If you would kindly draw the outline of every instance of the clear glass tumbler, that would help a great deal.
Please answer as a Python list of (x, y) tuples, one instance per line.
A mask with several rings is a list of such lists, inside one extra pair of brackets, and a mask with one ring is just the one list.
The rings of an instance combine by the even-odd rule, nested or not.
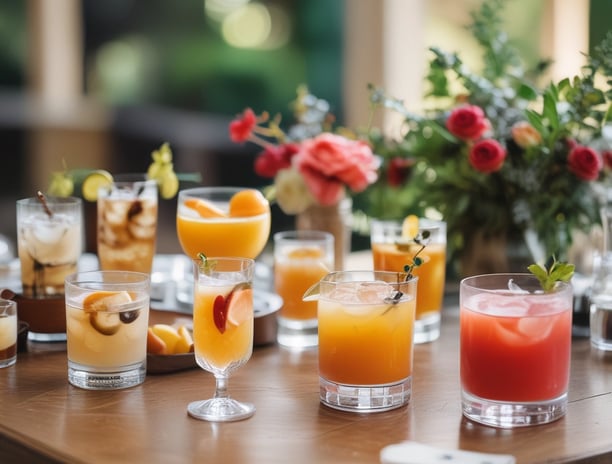
[(543, 292), (539, 282), (532, 274), (490, 274), (471, 277), (462, 280), (460, 286), (460, 372), (463, 414), (473, 421), (492, 426), (506, 428), (543, 424), (559, 419), (566, 413), (570, 366), (573, 292), (570, 284), (559, 282), (553, 291)]

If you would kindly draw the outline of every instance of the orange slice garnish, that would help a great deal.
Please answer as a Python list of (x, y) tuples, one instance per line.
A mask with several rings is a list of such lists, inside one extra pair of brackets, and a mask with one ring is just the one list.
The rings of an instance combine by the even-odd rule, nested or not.
[[(122, 315), (119, 311), (120, 306), (132, 301), (130, 294), (124, 291), (99, 291), (89, 294), (83, 301), (83, 310), (87, 313), (89, 313), (90, 325), (101, 334), (109, 336), (115, 334), (119, 329), (122, 323)], [(122, 314), (133, 315), (138, 317), (138, 312), (127, 312)], [(131, 318), (129, 322), (134, 321)]]
[(233, 195), (229, 204), (229, 213), (230, 217), (244, 217), (255, 216), (267, 213), (270, 209), (269, 203), (261, 192), (255, 189), (245, 189), (247, 190), (242, 190)]
[(205, 200), (198, 198), (187, 198), (184, 202), (185, 206), (196, 211), (201, 217), (206, 218), (212, 218), (227, 217), (226, 213), (216, 206), (212, 204)]
[(237, 289), (232, 292), (227, 301), (227, 321), (233, 325), (238, 326), (245, 322), (249, 321), (253, 316), (253, 297), (251, 288), (247, 288), (243, 289)]
[(408, 239), (412, 239), (418, 235), (419, 229), (419, 218), (415, 215), (408, 215), (404, 220), (402, 224), (402, 237)]

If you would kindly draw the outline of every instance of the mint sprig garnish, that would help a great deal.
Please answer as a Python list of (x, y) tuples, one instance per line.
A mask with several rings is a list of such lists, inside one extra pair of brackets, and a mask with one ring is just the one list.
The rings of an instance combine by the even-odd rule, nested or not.
[(537, 264), (531, 264), (527, 269), (539, 280), (543, 290), (547, 292), (553, 289), (557, 282), (569, 282), (574, 274), (575, 266), (572, 264), (557, 261), (553, 257), (553, 262), (549, 270), (544, 266)]

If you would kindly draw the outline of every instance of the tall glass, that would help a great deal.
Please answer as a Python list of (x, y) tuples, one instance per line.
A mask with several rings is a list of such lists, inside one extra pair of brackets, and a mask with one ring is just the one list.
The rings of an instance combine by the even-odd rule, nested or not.
[(138, 385), (144, 381), (146, 373), (146, 351), (149, 314), (150, 286), (150, 274), (126, 271), (92, 271), (72, 274), (66, 278), (66, 308), (68, 379), (71, 384), (81, 388), (96, 390), (120, 389)]
[(280, 345), (293, 348), (306, 348), (318, 345), (317, 322), (317, 301), (303, 301), (302, 297), (305, 291), (328, 274), (334, 267), (334, 237), (331, 233), (310, 230), (277, 232), (274, 236), (274, 284), (276, 293), (283, 299), (283, 305), (279, 311), (277, 340)]
[[(424, 343), (436, 340), (440, 334), (440, 325), (445, 283), (446, 253), (446, 223), (442, 221), (420, 218), (418, 222), (418, 232), (428, 231), (430, 235), (426, 247), (418, 256), (424, 261), (422, 265), (413, 269), (413, 274), (419, 277), (418, 286), (414, 335), (414, 343)], [(371, 224), (371, 245), (373, 257), (373, 265), (375, 270), (402, 272), (405, 265), (411, 263), (420, 246), (402, 235), (402, 223), (398, 221), (387, 221), (373, 220)]]
[(486, 425), (505, 428), (543, 424), (559, 419), (566, 413), (570, 365), (573, 293), (571, 285), (560, 282), (552, 292), (543, 292), (538, 280), (531, 274), (491, 274), (465, 278), (460, 285), (460, 370), (463, 414), (470, 419)]
[(319, 282), (318, 310), (320, 400), (325, 405), (341, 410), (363, 412), (385, 411), (407, 405), (411, 396), (413, 348), (413, 328), (417, 290), (417, 277), (408, 278), (404, 273), (373, 271), (341, 271), (331, 273)]
[(270, 207), (264, 197), (257, 190), (235, 187), (200, 187), (180, 191), (178, 196), (177, 217), (177, 232), (180, 243), (185, 254), (195, 260), (200, 252), (208, 256), (243, 257), (254, 259), (261, 253), (269, 237), (271, 224)]
[(10, 300), (0, 299), (0, 369), (16, 364), (17, 354), (18, 321), (17, 310), (17, 305), (15, 301)]
[(143, 174), (118, 175), (112, 184), (99, 188), (97, 204), (97, 238), (98, 256), (102, 270), (119, 270), (151, 273), (155, 253), (158, 209), (158, 189), (156, 180), (147, 180)]
[(39, 342), (50, 341), (62, 341), (66, 340), (64, 309), (64, 281), (67, 275), (76, 272), (78, 261), (83, 249), (82, 216), (82, 201), (78, 198), (70, 197), (66, 198), (52, 197), (44, 198), (45, 204), (37, 197), (17, 200), (16, 207), (18, 253), (21, 271), (22, 293), (19, 297), (20, 316), (31, 326), (27, 336), (30, 340)]
[(196, 419), (214, 421), (232, 421), (246, 419), (254, 414), (255, 408), (254, 404), (237, 402), (228, 395), (228, 379), (230, 375), (249, 360), (252, 354), (254, 322), (252, 284), (255, 266), (253, 259), (215, 257), (208, 258), (204, 264), (200, 259), (194, 260), (195, 276), (193, 322), (194, 349), (197, 363), (203, 369), (213, 374), (216, 380), (216, 389), (214, 398), (190, 403), (187, 408), (188, 414)]

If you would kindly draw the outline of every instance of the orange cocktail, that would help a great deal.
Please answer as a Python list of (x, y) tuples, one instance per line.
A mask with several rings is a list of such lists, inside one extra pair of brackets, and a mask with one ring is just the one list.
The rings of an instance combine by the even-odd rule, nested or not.
[[(429, 231), (426, 247), (418, 255), (422, 260), (422, 264), (414, 268), (412, 273), (419, 278), (416, 307), (415, 338), (415, 343), (421, 343), (435, 340), (439, 337), (440, 313), (442, 308), (445, 283), (446, 255), (446, 226), (444, 222), (426, 219), (418, 219), (418, 232)], [(407, 264), (411, 264), (415, 255), (421, 247), (408, 237), (402, 223), (395, 221), (373, 221), (371, 228), (371, 245), (373, 257), (373, 265), (375, 270), (402, 272)]]
[(492, 274), (463, 279), (460, 289), (460, 367), (464, 414), (471, 419), (491, 425), (506, 427), (544, 423), (561, 417), (566, 410), (571, 347), (572, 305), (571, 285), (560, 283), (554, 292), (543, 292), (535, 277), (527, 274)]
[(319, 367), (321, 402), (335, 408), (368, 412), (395, 408), (405, 404), (410, 400), (411, 388), (413, 345), (413, 325), (415, 309), (416, 278), (406, 280), (406, 274), (370, 271), (345, 271), (328, 274), (319, 284), (320, 292), (318, 299)]
[(210, 256), (245, 257), (254, 259), (261, 253), (268, 239), (271, 225), (270, 207), (267, 201), (258, 190), (229, 187), (203, 187), (179, 191), (177, 214), (177, 232), (179, 241), (185, 253), (194, 260), (200, 252)]
[(248, 361), (252, 355), (254, 324), (253, 297), (252, 284), (255, 265), (254, 260), (246, 258), (208, 257), (202, 256), (194, 261), (195, 277), (193, 319), (193, 334), (195, 357), (199, 366), (213, 374), (216, 380), (216, 390), (213, 398), (190, 402), (187, 409), (189, 415), (197, 419), (215, 421), (229, 421), (245, 419), (253, 415), (256, 409), (253, 404), (239, 402), (229, 397), (227, 385), (230, 374)]

